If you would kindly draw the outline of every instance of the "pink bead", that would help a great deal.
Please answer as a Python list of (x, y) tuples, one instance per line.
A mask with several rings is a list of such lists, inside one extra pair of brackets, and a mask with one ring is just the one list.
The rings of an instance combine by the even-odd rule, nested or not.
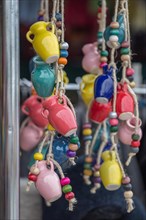
[(126, 73), (127, 76), (132, 76), (135, 72), (133, 68), (127, 68)]
[(111, 126), (115, 126), (118, 125), (118, 119), (110, 119), (109, 122)]
[(106, 65), (108, 64), (105, 62), (101, 62), (100, 67), (101, 68), (102, 68)]
[(126, 176), (126, 177), (122, 179), (122, 184), (129, 184), (131, 181), (130, 177)]
[(94, 168), (97, 172), (100, 168), (100, 165), (96, 164), (95, 166), (94, 164)]
[(70, 184), (70, 179), (67, 177), (66, 177), (62, 179), (61, 178), (60, 182), (62, 186), (64, 186)]
[(129, 46), (129, 42), (128, 41), (124, 41), (121, 45), (121, 47), (126, 48), (130, 47)]
[(83, 129), (90, 128), (91, 128), (91, 124), (90, 123), (86, 123), (83, 125)]

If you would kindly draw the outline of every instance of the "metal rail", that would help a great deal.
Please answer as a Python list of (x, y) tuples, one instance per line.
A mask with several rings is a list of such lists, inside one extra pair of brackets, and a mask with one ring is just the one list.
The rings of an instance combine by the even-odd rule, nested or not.
[(1, 198), (0, 207), (0, 219), (5, 220), (19, 220), (19, 156), (20, 158), (19, 151), (19, 78), (20, 80), (19, 71), (19, 0), (4, 0), (0, 1), (2, 5), (1, 9), (2, 11), (1, 15), (2, 25), (2, 55), (1, 57), (2, 61), (2, 67), (0, 84), (1, 108), (0, 116), (1, 130), (0, 158), (0, 200)]

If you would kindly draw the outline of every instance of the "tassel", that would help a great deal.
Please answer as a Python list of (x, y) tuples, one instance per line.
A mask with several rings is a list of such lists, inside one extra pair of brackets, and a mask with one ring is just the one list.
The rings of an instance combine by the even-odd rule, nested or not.
[(75, 160), (74, 162), (74, 158), (69, 158), (69, 160), (72, 165), (76, 165)]
[(101, 185), (100, 183), (96, 183), (95, 182), (94, 187), (91, 188), (90, 193), (95, 194), (97, 190), (98, 189), (102, 186)]
[(26, 192), (29, 192), (30, 190), (31, 184), (32, 186), (33, 181), (28, 181), (27, 183)]
[(51, 203), (49, 201), (45, 201), (47, 207), (51, 207)]
[(133, 199), (129, 198), (127, 199), (125, 199), (127, 203), (127, 212), (129, 213), (134, 210), (133, 202), (134, 204)]
[(125, 166), (129, 166), (130, 162), (131, 164), (132, 157), (133, 157), (137, 154), (135, 153), (129, 153), (128, 158), (125, 164), (127, 165)]
[(86, 185), (91, 185), (90, 176), (83, 175), (83, 178)]
[(69, 200), (69, 211), (73, 211), (75, 203), (76, 205), (77, 203), (77, 202), (76, 198), (72, 198), (74, 199)]

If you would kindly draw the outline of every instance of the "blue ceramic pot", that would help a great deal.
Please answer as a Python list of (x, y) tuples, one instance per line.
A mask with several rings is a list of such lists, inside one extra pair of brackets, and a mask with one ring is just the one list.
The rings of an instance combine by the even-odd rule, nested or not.
[(37, 56), (33, 58), (33, 63), (34, 61), (35, 66), (34, 70), (31, 73), (31, 80), (36, 91), (39, 96), (43, 97), (47, 97), (51, 96), (54, 89), (55, 81), (56, 79), (54, 67), (48, 64), (47, 65), (44, 61), (43, 62), (39, 56)]
[(114, 84), (113, 80), (112, 75), (113, 68), (111, 66), (109, 70), (108, 68), (108, 65), (107, 65), (103, 67), (103, 74), (97, 77), (94, 84), (94, 98), (95, 98), (97, 102), (102, 103), (108, 103), (111, 98), (112, 98), (114, 89)]
[[(120, 45), (125, 39), (125, 32), (124, 17), (122, 13), (118, 15), (117, 20), (117, 21), (119, 24), (120, 25), (118, 31), (119, 29), (119, 33), (118, 37), (119, 41), (118, 39), (119, 45), (120, 47)], [(110, 31), (113, 29), (109, 26), (105, 29), (104, 36), (105, 40), (108, 46), (110, 47), (109, 41), (110, 33)]]

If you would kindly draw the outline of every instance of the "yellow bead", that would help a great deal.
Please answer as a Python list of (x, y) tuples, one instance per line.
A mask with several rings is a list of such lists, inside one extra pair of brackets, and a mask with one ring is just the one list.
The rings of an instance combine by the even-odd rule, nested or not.
[(131, 84), (129, 84), (131, 88), (135, 88), (136, 84), (133, 80), (132, 82), (129, 83)]
[(85, 158), (85, 162), (90, 163), (93, 161), (92, 157), (89, 156)]
[(76, 144), (72, 144), (70, 143), (68, 147), (70, 149), (68, 150), (77, 151), (78, 149), (78, 145)]
[(88, 176), (92, 176), (92, 170), (85, 170), (83, 171), (84, 175)]
[(41, 153), (35, 153), (34, 155), (34, 159), (37, 160), (41, 161), (42, 159), (43, 161), (43, 154)]
[(47, 128), (48, 128), (49, 131), (54, 131), (56, 129), (53, 128), (51, 124), (49, 124)]
[(86, 135), (91, 135), (92, 134), (92, 130), (90, 129), (84, 129), (83, 131), (83, 135), (88, 136)]

